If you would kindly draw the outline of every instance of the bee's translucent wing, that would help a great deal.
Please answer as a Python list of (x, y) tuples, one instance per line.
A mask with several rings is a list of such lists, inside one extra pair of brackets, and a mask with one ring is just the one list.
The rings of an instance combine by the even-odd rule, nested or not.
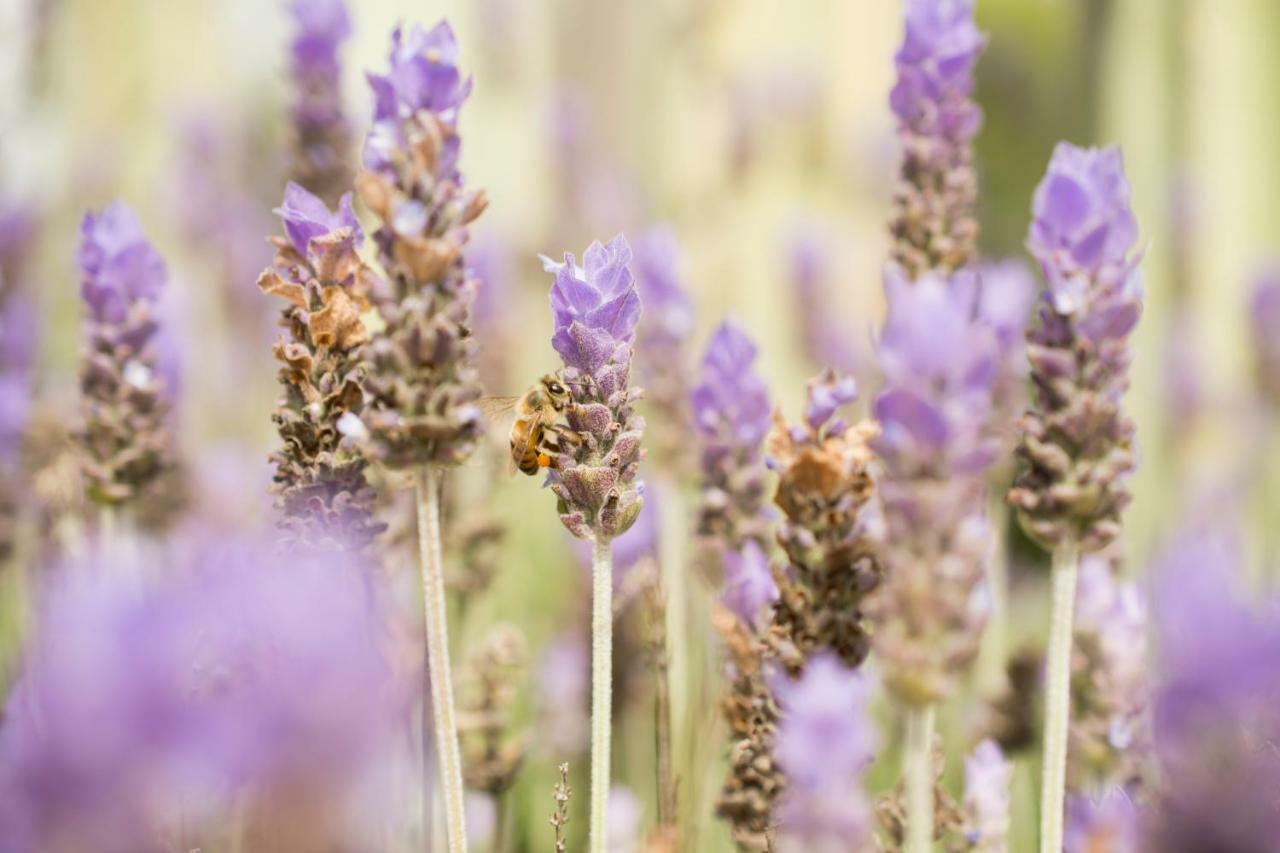
[(487, 420), (500, 426), (511, 426), (503, 421), (508, 421), (520, 399), (519, 397), (503, 397), (493, 396), (479, 399), (476, 404)]

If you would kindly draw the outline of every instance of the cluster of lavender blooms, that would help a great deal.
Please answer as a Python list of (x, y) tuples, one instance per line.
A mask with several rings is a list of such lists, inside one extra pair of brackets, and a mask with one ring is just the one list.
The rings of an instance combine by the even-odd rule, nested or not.
[(1280, 264), (1268, 268), (1260, 273), (1256, 279), (1250, 301), (1249, 311), (1256, 363), (1254, 367), (1257, 385), (1262, 395), (1273, 409), (1280, 409), (1280, 336), (1276, 333), (1280, 326)]
[(633, 344), (641, 312), (640, 298), (629, 265), (633, 254), (625, 236), (618, 235), (606, 244), (594, 243), (584, 252), (584, 267), (578, 267), (572, 253), (565, 253), (563, 264), (544, 258), (545, 269), (555, 276), (550, 298), (555, 330), (551, 343), (565, 365), (563, 377), (572, 399), (564, 414), (568, 430), (561, 436), (552, 488), (559, 501), (560, 519), (568, 531), (581, 540), (609, 541), (623, 534), (635, 523), (643, 503), (643, 484), (635, 480), (643, 453), (640, 444), (646, 422), (634, 412), (634, 403), (643, 395), (640, 389), (629, 386)]
[(375, 98), (374, 123), (363, 148), (364, 170), (356, 181), (361, 200), (383, 223), (373, 236), (387, 281), (371, 295), (385, 328), (364, 347), (366, 408), (362, 417), (373, 457), (392, 468), (459, 462), (470, 454), (483, 430), (482, 414), (475, 404), (481, 393), (471, 355), (474, 348), (468, 317), (477, 282), (467, 277), (462, 251), (468, 239), (467, 227), (486, 207), (484, 194), (465, 190), (457, 164), (460, 142), (457, 130), (458, 111), (472, 88), (457, 69), (457, 41), (449, 25), (443, 22), (427, 32), (419, 26), (394, 32), (388, 74), (368, 76)]
[(358, 353), (368, 338), (360, 315), (369, 308), (369, 294), (375, 289), (374, 276), (358, 255), (364, 236), (352, 210), (350, 193), (343, 196), (335, 213), (321, 200), (296, 184), (289, 183), (279, 213), (287, 236), (271, 239), (277, 251), (273, 264), (260, 275), (258, 285), (265, 294), (284, 299), (281, 322), (287, 336), (275, 345), (274, 354), (281, 363), (279, 378), (284, 394), (272, 415), (283, 445), (271, 455), (275, 464), (274, 487), (281, 525), (292, 538), (315, 547), (366, 547), (382, 527), (372, 518), (376, 494), (364, 476), (368, 462), (341, 434), (350, 419), (361, 415), (364, 399)]
[(973, 70), (986, 41), (973, 21), (973, 0), (907, 0), (903, 43), (895, 56), (898, 78), (890, 96), (903, 152), (890, 227), (893, 238), (893, 259), (914, 278), (928, 270), (947, 272), (965, 267), (974, 259), (978, 229), (976, 217), (977, 179), (972, 164), (972, 141), (981, 126), (982, 112), (972, 100)]
[(874, 455), (870, 446), (879, 429), (869, 420), (851, 426), (836, 413), (858, 397), (855, 380), (828, 371), (809, 382), (803, 424), (789, 426), (777, 412), (767, 443), (769, 464), (779, 474), (775, 502), (783, 514), (776, 538), (789, 562), (789, 571), (776, 574), (779, 591), (768, 641), (772, 651), (791, 674), (798, 673), (819, 649), (831, 650), (846, 667), (857, 667), (871, 649), (864, 604), (881, 579), (874, 523), (867, 509), (875, 491), (871, 471)]
[(1105, 790), (1120, 786), (1136, 794), (1146, 773), (1150, 753), (1147, 621), (1145, 598), (1135, 583), (1118, 581), (1110, 560), (1098, 554), (1082, 560), (1078, 581), (1074, 630), (1068, 777), (1074, 790)]
[(875, 728), (867, 711), (872, 688), (865, 675), (848, 667), (829, 651), (815, 654), (800, 679), (779, 678), (775, 689), (783, 714), (777, 730), (775, 750), (776, 760), (787, 777), (787, 789), (778, 809), (781, 835), (779, 851), (812, 851), (816, 853), (867, 849), (872, 837), (871, 809), (863, 788), (863, 779), (877, 748)]
[(929, 274), (912, 283), (904, 270), (890, 264), (885, 273), (888, 313), (879, 344), (879, 360), (886, 384), (873, 406), (882, 433), (873, 443), (885, 469), (879, 488), (885, 518), (881, 553), (886, 578), (867, 605), (875, 627), (873, 641), (889, 691), (909, 706), (931, 705), (951, 694), (961, 673), (976, 653), (987, 609), (976, 592), (982, 579), (990, 532), (984, 513), (985, 474), (995, 450), (989, 433), (997, 348), (990, 329), (974, 319), (975, 277), (966, 271), (954, 274), (950, 281)]
[(1028, 335), (1028, 353), (1035, 393), (1034, 406), (1022, 420), (1022, 440), (1017, 452), (1024, 466), (1009, 495), (1028, 533), (1048, 548), (1071, 539), (1088, 552), (1106, 545), (1118, 534), (1120, 513), (1130, 498), (1123, 481), (1134, 466), (1131, 445), (1135, 426), (1120, 410), (1131, 356), (1127, 341), (1140, 316), (1142, 295), (1134, 246), (1138, 229), (1129, 204), (1129, 188), (1118, 149), (1084, 150), (1062, 142), (1055, 150), (1046, 175), (1034, 195), (1034, 217), (1027, 243), (1047, 279), (1037, 325)]
[(289, 8), (296, 27), (290, 47), (291, 71), (295, 88), (288, 139), (291, 179), (331, 205), (351, 186), (350, 150), (353, 144), (351, 130), (343, 110), (341, 94), (341, 68), (338, 58), (339, 47), (351, 34), (351, 23), (344, 0), (293, 0)]
[(0, 210), (0, 561), (8, 560), (15, 542), (21, 503), (23, 445), (32, 398), (31, 373), (36, 344), (34, 314), (27, 289), (29, 246), (34, 234), (34, 221), (30, 211), (20, 206)]
[(648, 406), (655, 415), (647, 444), (656, 464), (666, 470), (681, 471), (692, 467), (688, 437), (693, 425), (688, 393), (692, 383), (688, 355), (689, 339), (693, 329), (693, 310), (689, 294), (680, 274), (680, 250), (674, 231), (668, 226), (656, 226), (636, 239), (634, 263), (638, 290), (646, 310), (637, 330), (636, 367), (639, 380), (645, 389)]
[(701, 440), (701, 497), (696, 528), (698, 535), (732, 551), (741, 551), (751, 542), (761, 550), (769, 547), (770, 534), (763, 446), (771, 424), (771, 406), (767, 387), (754, 368), (758, 350), (746, 333), (733, 322), (724, 322), (714, 331), (705, 353), (691, 397), (694, 423)]
[[(175, 555), (122, 562), (98, 553), (49, 574), (23, 676), (8, 699), (0, 743), (0, 848), (8, 850), (140, 850), (226, 847), (237, 816), (244, 849), (308, 850), (342, 840), (364, 850), (383, 829), (385, 795), (372, 771), (391, 756), (407, 695), (384, 653), (383, 614), (366, 575), (349, 564), (294, 553), (285, 559), (268, 542), (215, 540), (186, 541)], [(152, 584), (122, 582), (121, 571), (157, 578)]]
[(82, 414), (82, 465), (89, 497), (100, 504), (117, 505), (135, 501), (157, 485), (174, 463), (173, 438), (168, 420), (171, 403), (158, 351), (159, 305), (167, 277), (164, 261), (145, 236), (136, 215), (120, 201), (97, 213), (88, 213), (83, 220), (78, 258), (81, 275), (81, 294), (87, 310), (84, 334), (84, 356), (80, 383)]

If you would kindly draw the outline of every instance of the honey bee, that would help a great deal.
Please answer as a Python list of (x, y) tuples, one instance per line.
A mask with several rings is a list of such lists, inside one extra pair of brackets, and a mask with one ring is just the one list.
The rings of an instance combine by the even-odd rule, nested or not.
[(555, 458), (559, 450), (560, 418), (570, 398), (568, 390), (556, 374), (546, 374), (519, 397), (488, 397), (479, 401), (480, 407), (492, 421), (514, 413), (509, 435), (511, 460), (514, 469), (531, 476), (537, 474), (541, 468), (555, 468)]

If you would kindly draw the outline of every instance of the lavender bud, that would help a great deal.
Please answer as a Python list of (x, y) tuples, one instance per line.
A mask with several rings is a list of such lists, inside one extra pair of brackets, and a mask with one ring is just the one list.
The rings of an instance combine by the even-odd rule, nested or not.
[(779, 809), (781, 850), (828, 851), (863, 849), (872, 835), (871, 810), (861, 783), (876, 750), (875, 728), (867, 711), (871, 689), (864, 675), (843, 665), (837, 657), (827, 652), (816, 655), (798, 680), (779, 678), (775, 689), (782, 712), (777, 730), (776, 757), (789, 783)]
[(467, 226), (485, 209), (484, 194), (465, 191), (457, 163), (460, 141), (456, 128), (457, 113), (471, 89), (457, 68), (458, 45), (450, 26), (444, 21), (428, 32), (416, 25), (407, 32), (395, 30), (387, 75), (368, 75), (375, 101), (374, 124), (364, 143), (364, 168), (356, 183), (363, 202), (383, 223), (373, 236), (388, 283), (374, 293), (374, 303), (386, 328), (363, 348), (367, 407), (362, 418), (371, 436), (370, 453), (391, 468), (458, 463), (470, 454), (483, 431), (482, 415), (475, 404), (481, 393), (475, 368), (469, 315), (477, 284), (466, 275), (462, 251), (468, 240)]
[(376, 495), (365, 477), (366, 461), (346, 436), (360, 434), (360, 416), (364, 402), (358, 353), (368, 338), (360, 314), (369, 309), (369, 295), (375, 286), (373, 273), (358, 256), (363, 234), (351, 208), (351, 194), (343, 195), (336, 213), (300, 186), (289, 183), (279, 214), (288, 238), (272, 238), (277, 251), (273, 265), (262, 273), (257, 283), (264, 293), (284, 300), (280, 323), (286, 334), (273, 348), (281, 367), (278, 376), (284, 393), (272, 417), (283, 443), (271, 456), (276, 468), (273, 487), (281, 526), (290, 538), (321, 548), (348, 547), (363, 549), (383, 527), (372, 518)]
[(980, 593), (990, 534), (984, 514), (985, 474), (994, 454), (989, 430), (997, 349), (991, 330), (975, 319), (973, 274), (961, 271), (948, 280), (929, 274), (912, 283), (901, 268), (890, 265), (884, 279), (890, 307), (879, 345), (879, 361), (886, 382), (873, 407), (882, 432), (873, 444), (885, 466), (880, 488), (886, 528), (882, 557), (886, 579), (867, 606), (876, 627), (874, 639), (889, 690), (907, 705), (927, 705), (947, 697), (976, 652), (987, 610)]
[(697, 533), (730, 550), (741, 551), (749, 541), (765, 550), (769, 541), (769, 517), (765, 507), (766, 495), (763, 443), (770, 427), (770, 401), (766, 386), (753, 367), (758, 351), (746, 333), (732, 322), (725, 322), (713, 333), (702, 362), (698, 381), (691, 396), (694, 424), (701, 439), (702, 494), (697, 523)]
[(334, 203), (351, 184), (351, 129), (344, 113), (341, 95), (341, 66), (337, 57), (340, 46), (351, 34), (350, 18), (344, 0), (293, 0), (289, 8), (296, 28), (291, 44), (291, 70), (295, 87), (288, 141), (291, 179), (328, 203)]
[(173, 438), (167, 421), (170, 409), (157, 352), (159, 302), (167, 277), (164, 261), (147, 240), (134, 213), (119, 201), (97, 214), (88, 213), (83, 220), (78, 258), (81, 275), (81, 293), (88, 312), (84, 332), (85, 349), (81, 375), (81, 405), (83, 424), (79, 439), (89, 496), (99, 503), (116, 505), (137, 500), (141, 494), (156, 485), (173, 465)]
[(1138, 230), (1129, 203), (1129, 189), (1118, 148), (1083, 150), (1062, 142), (1055, 150), (1046, 175), (1036, 192), (1028, 246), (1042, 267), (1047, 282), (1039, 312), (1039, 323), (1027, 336), (1035, 396), (1032, 409), (1023, 420), (1019, 456), (1023, 467), (1008, 497), (1028, 533), (1048, 548), (1068, 538), (1077, 540), (1085, 551), (1098, 550), (1117, 535), (1120, 513), (1130, 498), (1122, 480), (1132, 471), (1133, 424), (1120, 410), (1130, 359), (1128, 339), (1141, 314), (1141, 290), (1133, 247)]
[(613, 539), (631, 527), (641, 510), (643, 484), (636, 481), (638, 465), (644, 455), (639, 443), (645, 427), (644, 419), (634, 413), (633, 402), (641, 397), (640, 389), (629, 387), (633, 343), (641, 311), (640, 298), (628, 265), (633, 254), (625, 237), (621, 233), (607, 244), (593, 243), (584, 254), (584, 267), (578, 268), (573, 255), (566, 253), (564, 264), (544, 259), (545, 269), (555, 275), (550, 297), (555, 329), (551, 343), (565, 364), (564, 379), (571, 398), (566, 414), (568, 428), (560, 438), (557, 478), (552, 487), (559, 499), (561, 520), (574, 536)]
[(768, 558), (754, 541), (748, 541), (740, 552), (726, 550), (723, 555), (723, 591), (720, 602), (746, 624), (757, 630), (762, 626), (761, 614), (767, 606), (771, 605), (778, 599), (779, 591), (770, 569)]
[(778, 412), (768, 439), (770, 463), (780, 476), (775, 501), (784, 516), (776, 537), (790, 563), (790, 571), (776, 576), (780, 592), (775, 607), (771, 643), (790, 671), (797, 672), (820, 647), (833, 651), (845, 666), (859, 666), (870, 649), (863, 607), (865, 597), (879, 582), (880, 576), (867, 509), (875, 491), (870, 471), (873, 455), (870, 444), (878, 429), (869, 421), (851, 427), (834, 417), (837, 409), (857, 398), (853, 381), (829, 371), (810, 381), (804, 426), (789, 427)]
[(972, 141), (981, 126), (982, 112), (972, 100), (973, 70), (986, 41), (973, 21), (974, 0), (906, 0), (904, 41), (895, 56), (898, 78), (889, 98), (903, 150), (890, 229), (894, 239), (892, 256), (913, 278), (931, 269), (945, 274), (968, 265), (975, 257), (978, 226), (976, 215), (977, 180), (972, 164)]

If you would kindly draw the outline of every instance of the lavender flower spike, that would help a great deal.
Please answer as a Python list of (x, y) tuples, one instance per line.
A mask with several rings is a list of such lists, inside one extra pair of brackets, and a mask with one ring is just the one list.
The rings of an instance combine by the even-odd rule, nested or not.
[(989, 739), (981, 742), (964, 761), (965, 789), (963, 807), (967, 848), (978, 853), (1005, 853), (1009, 848), (1008, 836), (1010, 827), (1010, 788), (1014, 766), (1007, 761), (996, 743)]
[(882, 431), (874, 445), (885, 466), (880, 488), (885, 518), (885, 581), (867, 604), (876, 626), (874, 641), (889, 692), (908, 706), (931, 705), (948, 697), (976, 653), (986, 613), (975, 593), (982, 579), (989, 530), (984, 515), (985, 472), (994, 455), (989, 431), (997, 348), (989, 328), (973, 319), (972, 273), (958, 273), (949, 281), (929, 275), (911, 283), (901, 268), (890, 266), (884, 275), (890, 310), (879, 343), (879, 360), (887, 384), (875, 401), (874, 412)]
[(147, 240), (134, 213), (119, 201), (97, 214), (88, 213), (83, 220), (78, 258), (81, 275), (81, 293), (87, 309), (81, 384), (82, 429), (79, 438), (89, 497), (104, 505), (119, 505), (135, 501), (152, 487), (173, 464), (173, 439), (167, 421), (169, 407), (157, 356), (158, 304), (167, 279), (164, 261)]
[(467, 274), (462, 251), (468, 240), (468, 226), (485, 209), (484, 195), (466, 190), (457, 165), (460, 141), (456, 126), (459, 110), (471, 88), (457, 69), (458, 46), (451, 27), (443, 21), (428, 32), (419, 26), (393, 32), (388, 74), (368, 76), (374, 99), (374, 123), (363, 148), (364, 170), (356, 180), (363, 203), (382, 221), (373, 238), (389, 284), (375, 291), (373, 301), (385, 327), (363, 348), (365, 409), (359, 421), (348, 427), (365, 438), (370, 456), (391, 468), (415, 468), (418, 538), (428, 644), (429, 679), (438, 763), (444, 794), (449, 850), (459, 853), (467, 849), (464, 793), (450, 668), (440, 516), (440, 467), (458, 463), (470, 456), (484, 428), (476, 400), (481, 396), (469, 316), (477, 285)]
[(551, 342), (565, 364), (564, 378), (572, 399), (566, 413), (568, 432), (559, 449), (557, 481), (551, 487), (559, 499), (562, 523), (576, 537), (606, 542), (626, 531), (634, 522), (642, 506), (641, 486), (635, 479), (642, 453), (640, 445), (645, 421), (634, 413), (632, 404), (640, 398), (641, 390), (628, 387), (633, 343), (641, 311), (640, 298), (628, 265), (632, 254), (626, 238), (620, 234), (607, 244), (593, 243), (584, 254), (585, 267), (577, 267), (573, 254), (566, 254), (564, 264), (545, 260), (546, 269), (555, 275), (550, 301), (556, 329)]
[(701, 440), (702, 498), (698, 513), (697, 532), (728, 550), (741, 551), (749, 541), (764, 549), (770, 540), (762, 446), (771, 424), (771, 405), (766, 385), (754, 368), (758, 350), (743, 329), (727, 320), (714, 331), (702, 361), (698, 382), (692, 393), (693, 422)]
[(1138, 229), (1129, 204), (1129, 189), (1118, 148), (1084, 150), (1062, 142), (1055, 150), (1046, 175), (1036, 191), (1028, 247), (1043, 269), (1047, 282), (1037, 325), (1028, 336), (1035, 400), (1022, 422), (1022, 438), (1018, 453), (1022, 468), (1008, 497), (1028, 533), (1054, 552), (1053, 605), (1047, 661), (1044, 775), (1041, 810), (1043, 848), (1055, 850), (1061, 847), (1068, 721), (1073, 611), (1079, 554), (1105, 547), (1119, 532), (1119, 514), (1130, 499), (1122, 480), (1133, 468), (1131, 445), (1135, 426), (1120, 411), (1130, 357), (1127, 341), (1141, 314), (1141, 291), (1134, 248)]
[(904, 41), (895, 56), (898, 79), (889, 97), (903, 151), (890, 229), (894, 239), (892, 256), (913, 278), (930, 269), (945, 273), (967, 266), (975, 256), (978, 227), (976, 216), (977, 179), (972, 164), (972, 141), (982, 124), (981, 110), (972, 102), (973, 70), (986, 41), (973, 22), (974, 0), (906, 0)]
[(927, 852), (933, 839), (933, 772), (931, 768), (933, 708), (954, 691), (958, 679), (976, 655), (987, 610), (977, 592), (983, 579), (990, 532), (984, 514), (985, 474), (993, 456), (989, 430), (997, 349), (991, 330), (975, 319), (973, 273), (957, 272), (948, 280), (928, 273), (912, 283), (903, 269), (891, 264), (884, 274), (889, 310), (879, 345), (879, 361), (887, 385), (874, 402), (874, 412), (883, 432), (874, 444), (886, 469), (880, 488), (885, 518), (885, 543), (881, 551), (886, 579), (866, 605), (875, 626), (872, 641), (883, 665), (886, 687), (907, 710), (907, 741), (904, 753), (907, 852)]
[(574, 536), (593, 541), (592, 630), (592, 728), (589, 850), (593, 853), (605, 853), (609, 840), (607, 803), (609, 798), (612, 670), (612, 540), (632, 527), (642, 508), (642, 485), (635, 480), (644, 453), (640, 445), (645, 421), (632, 410), (642, 391), (629, 387), (633, 343), (641, 313), (641, 301), (629, 267), (631, 248), (621, 233), (607, 244), (593, 243), (584, 254), (584, 267), (577, 267), (574, 255), (566, 253), (563, 264), (544, 258), (544, 267), (555, 276), (549, 297), (555, 326), (551, 343), (564, 362), (563, 381), (570, 390), (564, 428), (560, 431), (551, 488), (557, 497), (560, 520)]
[(680, 273), (680, 250), (674, 231), (668, 226), (657, 226), (642, 234), (634, 246), (637, 287), (646, 310), (637, 330), (637, 373), (645, 388), (649, 407), (659, 417), (651, 427), (650, 452), (656, 454), (662, 468), (679, 471), (691, 469), (689, 434), (693, 426), (689, 392), (693, 382), (689, 362), (688, 346), (693, 327), (693, 309), (689, 293)]
[(779, 679), (775, 689), (782, 712), (776, 740), (776, 757), (789, 782), (779, 815), (782, 851), (813, 851), (817, 853), (865, 849), (872, 836), (871, 810), (861, 783), (876, 748), (875, 729), (867, 709), (871, 691), (864, 675), (842, 665), (836, 656), (824, 652), (814, 657), (800, 680)]
[(1036, 192), (1028, 247), (1041, 265), (1048, 283), (1039, 308), (1039, 323), (1027, 336), (1036, 400), (1025, 418), (1019, 454), (1023, 468), (1009, 496), (1029, 534), (1049, 548), (1072, 538), (1086, 551), (1098, 550), (1118, 534), (1120, 513), (1130, 498), (1122, 480), (1132, 469), (1133, 424), (1120, 410), (1130, 359), (1128, 339), (1141, 314), (1141, 289), (1134, 246), (1138, 230), (1129, 204), (1129, 189), (1118, 148), (1083, 150), (1062, 142), (1055, 151), (1046, 175)]
[(287, 237), (271, 239), (277, 251), (273, 264), (257, 281), (262, 292), (285, 300), (280, 323), (288, 336), (276, 344), (273, 352), (282, 365), (278, 375), (284, 393), (273, 416), (283, 445), (271, 455), (275, 464), (274, 487), (281, 525), (292, 537), (315, 547), (365, 547), (382, 527), (372, 519), (375, 494), (365, 478), (366, 459), (341, 434), (352, 419), (360, 414), (364, 399), (360, 385), (361, 369), (355, 354), (368, 338), (360, 314), (368, 308), (375, 277), (357, 253), (364, 237), (352, 210), (350, 194), (342, 196), (337, 213), (300, 186), (290, 182), (279, 210)]
[(775, 503), (785, 516), (776, 537), (790, 563), (790, 571), (775, 575), (780, 590), (769, 640), (773, 651), (793, 675), (820, 649), (832, 650), (846, 667), (857, 667), (871, 650), (865, 610), (865, 598), (878, 585), (881, 577), (869, 507), (874, 491), (870, 467), (874, 456), (870, 445), (879, 430), (870, 420), (850, 426), (836, 411), (857, 399), (856, 382), (828, 371), (809, 381), (803, 424), (789, 426), (777, 411), (767, 444), (770, 464), (779, 474)]
[(457, 113), (471, 87), (462, 81), (456, 64), (458, 49), (452, 30), (444, 21), (428, 32), (418, 26), (394, 33), (388, 74), (368, 76), (375, 100), (374, 124), (364, 144), (364, 167), (356, 183), (362, 200), (382, 221), (373, 237), (389, 282), (374, 293), (374, 302), (386, 328), (365, 347), (367, 409), (362, 419), (370, 434), (372, 456), (392, 468), (459, 463), (471, 453), (484, 428), (476, 401), (480, 395), (468, 318), (477, 283), (467, 276), (462, 251), (468, 240), (467, 227), (485, 208), (484, 194), (466, 190), (456, 166), (460, 141), (456, 128)]
[(343, 109), (341, 94), (341, 67), (338, 57), (339, 46), (351, 35), (350, 19), (344, 0), (293, 0), (289, 9), (296, 25), (291, 47), (291, 70), (295, 87), (288, 141), (290, 153), (290, 173), (293, 180), (331, 204), (351, 185), (352, 133)]

